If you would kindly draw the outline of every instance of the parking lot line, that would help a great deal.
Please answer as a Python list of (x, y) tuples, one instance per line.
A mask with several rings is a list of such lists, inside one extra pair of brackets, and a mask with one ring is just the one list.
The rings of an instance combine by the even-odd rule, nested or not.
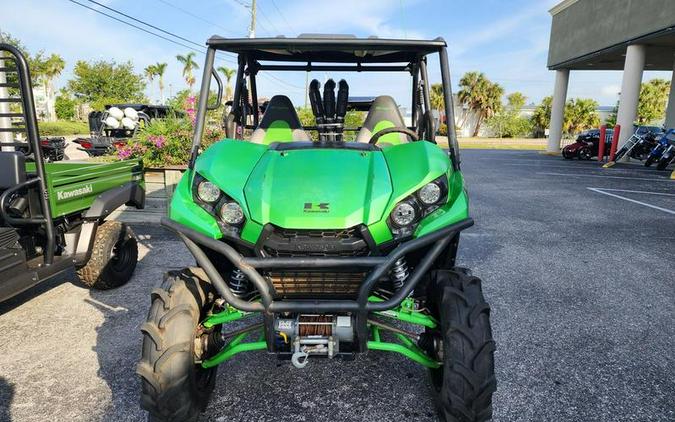
[[(590, 170), (594, 170), (603, 171), (603, 168), (600, 166), (588, 164), (567, 164), (560, 162), (557, 164), (551, 164), (547, 162), (540, 161), (536, 164), (524, 163), (504, 163), (505, 166), (528, 167), (545, 167), (549, 168), (551, 167), (571, 169)], [(638, 168), (625, 168), (624, 166), (623, 170), (638, 171), (636, 172), (654, 173), (654, 169)], [(521, 160), (524, 161), (531, 161), (529, 160)]]
[[(538, 164), (522, 163), (508, 163), (502, 164), (508, 166), (525, 167), (529, 166), (530, 167), (551, 168), (556, 167), (554, 168), (577, 169), (584, 170), (586, 169), (594, 171), (603, 171), (602, 167), (597, 166), (585, 165), (581, 165), (573, 164), (565, 165), (561, 163), (559, 165), (546, 163), (547, 162), (539, 162)], [(651, 170), (642, 168), (632, 168), (628, 170), (639, 172), (648, 172), (653, 174), (655, 170)]]
[(546, 175), (561, 176), (584, 177), (612, 178), (617, 179), (624, 179), (637, 180), (657, 182), (664, 182), (675, 183), (673, 180), (666, 178), (649, 178), (637, 177), (619, 176), (603, 175), (599, 175), (579, 173), (565, 173), (543, 172), (538, 172), (535, 174)]
[(627, 201), (664, 212), (675, 215), (675, 210), (672, 210), (647, 203), (629, 198), (619, 195), (607, 192), (601, 188), (588, 187), (586, 188), (590, 190), (602, 194)]
[(664, 193), (660, 192), (645, 191), (633, 190), (620, 189), (608, 188), (592, 188), (595, 189), (600, 189), (604, 191), (612, 191), (630, 193), (649, 194), (653, 195), (670, 196), (675, 196), (675, 194)]

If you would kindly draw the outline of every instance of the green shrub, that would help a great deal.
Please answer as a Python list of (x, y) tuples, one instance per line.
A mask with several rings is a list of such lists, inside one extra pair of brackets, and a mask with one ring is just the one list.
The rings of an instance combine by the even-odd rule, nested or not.
[(55, 122), (38, 122), (39, 132), (41, 136), (63, 136), (72, 135), (89, 134), (89, 128), (86, 123), (77, 121), (57, 121)]
[(530, 119), (518, 115), (512, 112), (503, 112), (495, 115), (487, 120), (487, 125), (496, 136), (500, 138), (510, 138), (526, 136), (531, 134), (533, 130), (533, 125)]
[[(156, 119), (152, 121), (139, 133), (137, 137), (131, 140), (124, 146), (117, 149), (116, 154), (119, 159), (138, 158), (142, 159), (146, 167), (160, 167), (187, 164), (190, 156), (192, 142), (193, 126), (189, 118), (169, 117), (162, 119)], [(222, 129), (206, 126), (201, 145), (202, 149), (206, 149), (210, 145), (224, 137)]]
[(61, 120), (74, 120), (76, 113), (76, 108), (77, 104), (75, 100), (67, 96), (60, 95), (55, 98), (55, 110), (57, 118)]
[(443, 136), (447, 136), (448, 134), (448, 129), (447, 124), (443, 123), (441, 123), (438, 129), (438, 135)]

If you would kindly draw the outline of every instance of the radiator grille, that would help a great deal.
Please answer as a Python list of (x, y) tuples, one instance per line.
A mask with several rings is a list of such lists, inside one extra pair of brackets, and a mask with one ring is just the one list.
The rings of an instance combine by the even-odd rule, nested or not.
[(296, 272), (271, 272), (266, 274), (266, 278), (270, 282), (278, 296), (289, 297), (315, 297), (323, 295), (331, 296), (331, 298), (341, 297), (348, 298), (355, 298), (366, 273), (322, 272), (308, 272), (298, 271)]

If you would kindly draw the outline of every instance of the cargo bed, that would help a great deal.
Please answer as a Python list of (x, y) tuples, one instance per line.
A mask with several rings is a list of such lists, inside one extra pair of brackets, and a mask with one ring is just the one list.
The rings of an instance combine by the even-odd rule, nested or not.
[[(115, 162), (100, 162), (72, 161), (52, 163), (45, 163), (47, 188), (50, 193), (51, 214), (53, 218), (64, 216), (90, 208), (97, 195), (133, 181), (137, 183), (140, 187), (144, 188), (142, 163), (138, 160), (126, 160)], [(26, 163), (26, 173), (35, 173), (35, 163)]]

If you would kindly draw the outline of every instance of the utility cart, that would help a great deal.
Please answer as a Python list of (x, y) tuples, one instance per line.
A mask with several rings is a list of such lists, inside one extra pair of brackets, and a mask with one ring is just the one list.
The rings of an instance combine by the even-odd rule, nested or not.
[(27, 142), (14, 141), (0, 143), (0, 301), (7, 299), (65, 270), (75, 269), (82, 283), (93, 288), (106, 289), (120, 286), (130, 279), (137, 262), (137, 243), (130, 228), (116, 221), (107, 221), (106, 217), (117, 208), (126, 204), (142, 208), (145, 200), (142, 162), (134, 160), (111, 163), (71, 162), (45, 163), (38, 132), (29, 70), (25, 57), (13, 46), (0, 43), (0, 54), (4, 55), (3, 71), (12, 76), (4, 86), (18, 89), (19, 96), (0, 98), (0, 102), (20, 105), (21, 112), (10, 113), (12, 118), (21, 119), (21, 125), (0, 129), (0, 133), (23, 134)]
[[(137, 369), (142, 382), (141, 404), (153, 421), (195, 421), (207, 404), (219, 368), (234, 380), (228, 361), (243, 352), (264, 351), (288, 362), (289, 370), (304, 368), (316, 359), (352, 358), (355, 354), (381, 352), (398, 353), (428, 368), (441, 419), (448, 421), (485, 421), (492, 416), (492, 395), (496, 388), (489, 308), (483, 296), (480, 279), (455, 264), (461, 232), (472, 225), (454, 125), (449, 125), (449, 151), (435, 144), (427, 58), (433, 55), (443, 87), (443, 108), (448, 122), (454, 121), (448, 58), (444, 39), (408, 40), (309, 35), (296, 38), (209, 39), (189, 167), (177, 186), (163, 225), (177, 233), (198, 265), (167, 273), (161, 286), (152, 291), (150, 312), (141, 329), (143, 334), (142, 357)], [(315, 79), (309, 85), (309, 96), (316, 125), (304, 128), (290, 99), (282, 94), (272, 96), (262, 116), (248, 112), (258, 109), (257, 77), (265, 71), (317, 72), (328, 77), (333, 72), (360, 72), (369, 78), (375, 72), (398, 72), (410, 76), (412, 123), (408, 128), (393, 96), (379, 95), (371, 101), (362, 127), (345, 126), (350, 82), (327, 80), (323, 85)], [(201, 146), (216, 51), (226, 51), (239, 57), (233, 104), (226, 123), (227, 138), (203, 150)], [(345, 131), (357, 132), (354, 141), (345, 141)]]

